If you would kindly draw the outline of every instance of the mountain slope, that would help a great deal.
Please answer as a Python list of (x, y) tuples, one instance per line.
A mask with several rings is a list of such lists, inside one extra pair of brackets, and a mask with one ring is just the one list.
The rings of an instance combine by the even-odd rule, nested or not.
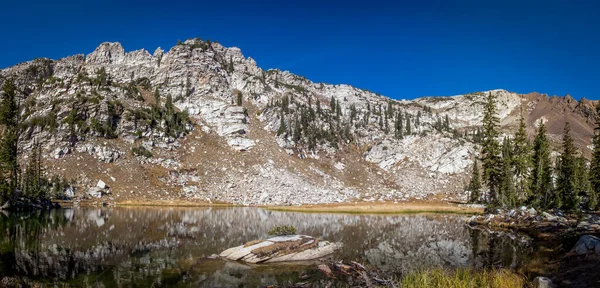
[(0, 70), (0, 83), (12, 78), (19, 87), (23, 113), (22, 118), (28, 126), (19, 145), (25, 158), (34, 145), (42, 146), (48, 173), (55, 172), (77, 181), (77, 197), (90, 197), (87, 192), (99, 178), (110, 186), (110, 193), (104, 200), (185, 200), (218, 201), (250, 205), (269, 204), (287, 204), (420, 199), (461, 199), (471, 163), (478, 150), (473, 135), (481, 123), (485, 94), (490, 93), (497, 97), (503, 133), (512, 134), (521, 112), (526, 117), (531, 136), (537, 120), (547, 121), (552, 139), (559, 139), (564, 121), (570, 121), (578, 144), (588, 156), (596, 103), (588, 100), (576, 101), (569, 97), (549, 97), (535, 93), (523, 95), (497, 90), (447, 97), (426, 97), (408, 101), (396, 101), (374, 93), (349, 86), (315, 83), (286, 71), (260, 69), (252, 58), (245, 58), (238, 48), (226, 48), (217, 43), (193, 39), (172, 47), (167, 53), (159, 48), (152, 54), (144, 50), (125, 52), (120, 43), (103, 43), (89, 55), (77, 55), (58, 60), (38, 59)]

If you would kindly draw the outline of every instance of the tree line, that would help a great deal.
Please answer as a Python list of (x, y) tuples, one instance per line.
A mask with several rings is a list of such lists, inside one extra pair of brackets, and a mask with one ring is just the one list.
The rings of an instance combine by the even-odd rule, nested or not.
[(472, 170), (472, 174), (468, 189), (471, 203), (484, 203), (490, 206), (510, 208), (526, 205), (545, 210), (556, 208), (568, 211), (575, 211), (581, 208), (592, 210), (598, 210), (598, 196), (600, 192), (600, 106), (598, 106), (594, 133), (592, 158), (590, 164), (575, 146), (570, 130), (570, 122), (565, 122), (559, 157), (553, 163), (545, 125), (542, 120), (539, 123), (533, 143), (528, 140), (525, 121), (521, 114), (518, 130), (512, 138), (504, 137), (501, 144), (499, 140), (499, 119), (497, 115), (495, 97), (489, 92), (486, 102), (480, 142), (481, 152), (479, 159), (475, 159)]
[(35, 144), (29, 156), (30, 162), (22, 168), (19, 159), (20, 153), (18, 148), (20, 139), (26, 127), (20, 118), (21, 107), (17, 101), (17, 88), (11, 80), (6, 80), (2, 88), (4, 96), (0, 104), (0, 124), (2, 131), (2, 136), (0, 140), (0, 204), (16, 198), (20, 196), (32, 199), (45, 199), (51, 195), (60, 195), (68, 185), (67, 181), (56, 176), (49, 178), (43, 177), (42, 171), (40, 147)]

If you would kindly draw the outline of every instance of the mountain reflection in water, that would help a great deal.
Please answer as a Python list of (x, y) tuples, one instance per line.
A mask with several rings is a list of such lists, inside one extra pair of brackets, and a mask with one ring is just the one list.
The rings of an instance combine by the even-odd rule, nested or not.
[(374, 265), (386, 273), (397, 274), (415, 269), (432, 267), (499, 266), (515, 268), (520, 266), (532, 252), (527, 242), (518, 238), (492, 235), (464, 226), (465, 216), (449, 215), (360, 215), (278, 212), (255, 208), (162, 208), (132, 207), (128, 208), (98, 209), (83, 208), (57, 210), (29, 215), (0, 214), (0, 275), (12, 277), (28, 282), (63, 283), (76, 285), (127, 286), (166, 286), (213, 287), (281, 285), (292, 284), (299, 281), (299, 274), (313, 267), (299, 264), (260, 265), (252, 267), (239, 263), (210, 258), (226, 249), (256, 239), (268, 237), (267, 231), (277, 225), (294, 225), (299, 233), (343, 243), (344, 247), (331, 257), (337, 260), (353, 260)]

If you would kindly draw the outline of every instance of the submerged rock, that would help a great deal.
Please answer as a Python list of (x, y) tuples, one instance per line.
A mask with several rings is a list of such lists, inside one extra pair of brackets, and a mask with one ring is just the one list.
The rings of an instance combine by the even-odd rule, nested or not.
[(590, 235), (583, 235), (585, 236), (581, 236), (575, 245), (572, 251), (573, 252), (577, 255), (581, 255), (590, 253), (594, 253), (598, 255), (600, 255), (600, 239), (597, 237)]
[(276, 262), (299, 261), (316, 259), (331, 254), (337, 249), (341, 247), (342, 244), (325, 241), (321, 241), (310, 236), (302, 235), (289, 235), (287, 236), (279, 236), (263, 240), (252, 241), (240, 246), (234, 247), (223, 251), (219, 256), (230, 260), (241, 261), (248, 263), (271, 263)]

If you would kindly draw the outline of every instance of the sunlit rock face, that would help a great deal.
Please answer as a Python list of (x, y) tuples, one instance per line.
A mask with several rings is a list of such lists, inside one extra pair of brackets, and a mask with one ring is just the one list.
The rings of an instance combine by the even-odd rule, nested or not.
[(194, 283), (204, 287), (252, 283), (261, 279), (256, 285), (286, 283), (308, 267), (303, 266), (277, 273), (253, 269), (240, 263), (210, 257), (226, 249), (257, 239), (269, 239), (267, 232), (275, 226), (294, 225), (299, 233), (344, 245), (331, 256), (335, 259), (371, 264), (388, 273), (399, 273), (426, 267), (447, 267), (486, 266), (494, 263), (517, 268), (529, 252), (520, 240), (490, 235), (467, 228), (462, 216), (381, 216), (276, 212), (253, 208), (209, 209), (118, 208), (114, 209), (90, 209), (60, 210), (47, 214), (22, 218), (1, 216), (0, 227), (7, 235), (0, 240), (4, 247), (0, 254), (2, 273), (30, 279), (46, 277), (55, 281), (72, 281), (83, 283), (102, 274), (102, 281), (118, 281), (124, 285), (142, 281), (150, 284), (168, 280), (177, 283)]

